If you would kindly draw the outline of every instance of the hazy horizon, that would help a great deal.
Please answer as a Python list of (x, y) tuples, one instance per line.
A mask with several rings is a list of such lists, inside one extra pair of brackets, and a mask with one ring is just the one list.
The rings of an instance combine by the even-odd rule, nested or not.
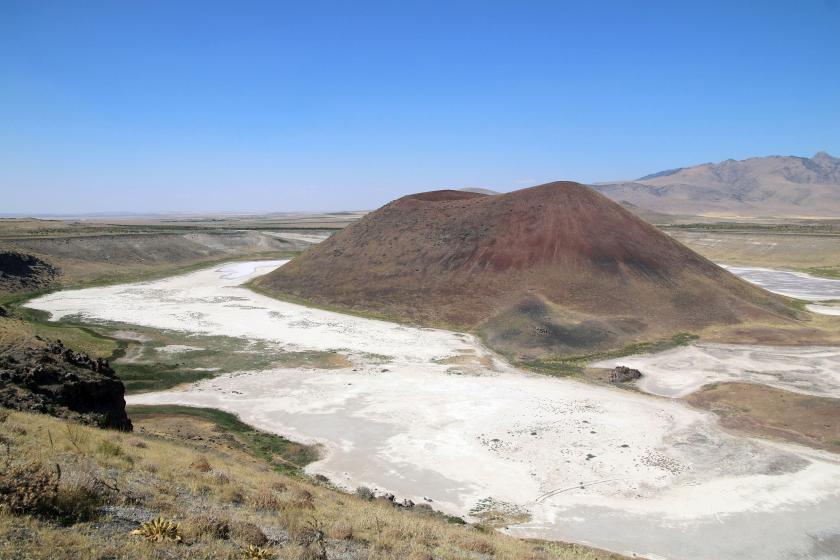
[(52, 215), (184, 213), (197, 214), (366, 210), (413, 191), (474, 187), (506, 191), (556, 180), (591, 182), (630, 179), (676, 167), (775, 154), (809, 156), (819, 151), (840, 154), (840, 75), (831, 71), (840, 45), (840, 10), (836, 1), (746, 3), (597, 2), (581, 6), (550, 2), (364, 3), (315, 2), (306, 4), (197, 2), (120, 4), (106, 2), (42, 3), (5, 0), (0, 7), (0, 189), (3, 214)]

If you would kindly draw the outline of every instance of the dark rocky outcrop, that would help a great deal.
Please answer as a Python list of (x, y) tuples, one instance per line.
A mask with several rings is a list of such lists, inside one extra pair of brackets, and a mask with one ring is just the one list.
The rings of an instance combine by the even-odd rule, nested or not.
[(132, 425), (125, 411), (124, 386), (106, 360), (89, 356), (65, 347), (59, 340), (41, 347), (9, 352), (0, 357), (0, 406), (23, 411), (44, 413), (74, 420), (104, 428), (132, 431)]
[(630, 368), (625, 366), (616, 366), (610, 374), (610, 382), (615, 383), (620, 383), (632, 381), (640, 378), (642, 375), (639, 370)]
[(15, 251), (0, 251), (0, 291), (14, 292), (21, 291), (31, 291), (46, 287), (51, 284), (58, 274), (58, 270), (46, 261), (32, 255)]

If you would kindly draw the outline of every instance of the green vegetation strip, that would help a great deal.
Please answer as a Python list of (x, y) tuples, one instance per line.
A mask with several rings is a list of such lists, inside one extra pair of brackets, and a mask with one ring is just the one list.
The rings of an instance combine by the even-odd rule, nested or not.
[(663, 229), (671, 229), (705, 231), (738, 232), (790, 233), (801, 234), (826, 234), (833, 235), (840, 234), (840, 222), (829, 221), (820, 223), (810, 224), (795, 223), (785, 224), (769, 224), (747, 223), (727, 222), (705, 223), (670, 224), (659, 226)]
[(568, 376), (580, 374), (590, 362), (643, 353), (653, 353), (663, 351), (675, 347), (685, 345), (698, 338), (695, 334), (682, 332), (668, 339), (658, 341), (635, 343), (616, 350), (571, 356), (562, 356), (554, 358), (541, 359), (519, 362), (519, 365), (539, 373), (557, 376)]
[(831, 266), (829, 267), (817, 267), (806, 269), (805, 268), (805, 272), (812, 275), (827, 278), (836, 279), (840, 279), (840, 266)]
[(203, 408), (174, 405), (134, 405), (125, 407), (131, 420), (141, 420), (143, 416), (161, 416), (184, 415), (213, 422), (219, 429), (231, 435), (252, 454), (268, 463), (278, 471), (288, 474), (300, 473), (304, 466), (319, 459), (317, 446), (309, 446), (291, 441), (281, 436), (257, 430), (238, 419), (235, 415), (211, 408)]
[(123, 382), (127, 394), (132, 394), (165, 390), (181, 384), (192, 383), (219, 375), (219, 371), (194, 371), (186, 370), (178, 364), (166, 364), (162, 363), (148, 364), (128, 364), (116, 363), (112, 365)]

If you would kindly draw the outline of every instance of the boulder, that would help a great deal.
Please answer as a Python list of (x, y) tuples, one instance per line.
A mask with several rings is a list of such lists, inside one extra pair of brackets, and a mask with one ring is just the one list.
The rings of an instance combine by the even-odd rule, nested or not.
[(625, 366), (616, 366), (610, 374), (610, 382), (615, 383), (622, 383), (632, 381), (640, 378), (642, 375), (639, 370), (630, 368)]

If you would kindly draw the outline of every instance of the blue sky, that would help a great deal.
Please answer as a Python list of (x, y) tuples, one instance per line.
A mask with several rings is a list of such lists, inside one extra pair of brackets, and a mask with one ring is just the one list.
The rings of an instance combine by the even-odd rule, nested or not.
[(663, 2), (455, 1), (332, 2), (90, 1), (0, 0), (0, 212), (70, 213), (112, 211), (268, 211), (366, 209), (416, 190), (478, 186), (507, 190), (559, 179), (593, 181), (632, 178), (667, 168), (723, 159), (776, 154), (810, 155), (819, 150), (840, 154), (840, 4), (836, 0)]

